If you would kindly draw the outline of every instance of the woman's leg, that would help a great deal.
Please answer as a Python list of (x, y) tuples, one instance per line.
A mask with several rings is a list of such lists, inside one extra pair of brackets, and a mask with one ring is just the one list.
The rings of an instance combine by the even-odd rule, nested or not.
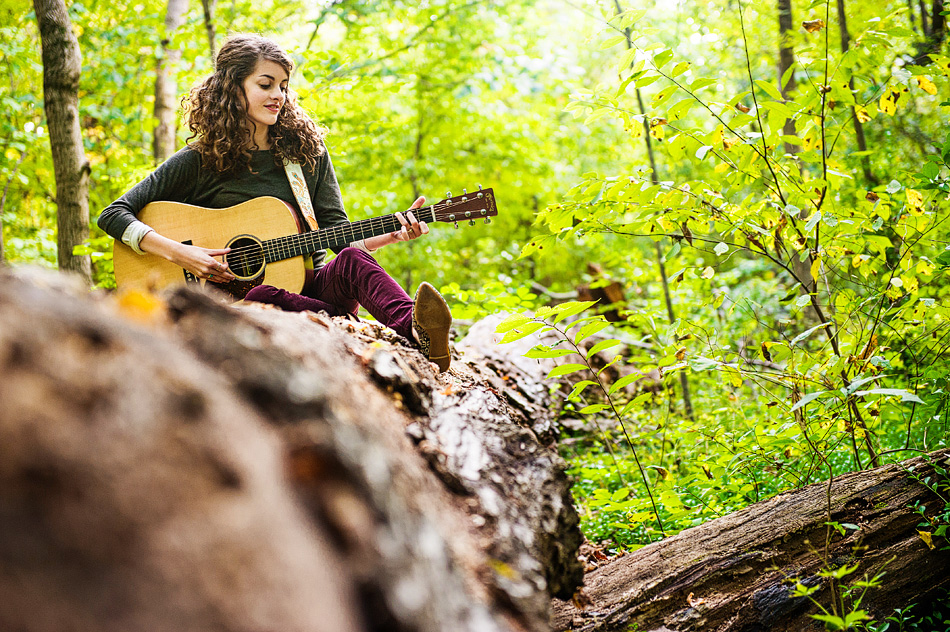
[(333, 316), (344, 315), (345, 311), (341, 308), (321, 300), (294, 293), (268, 285), (261, 285), (251, 289), (245, 297), (245, 301), (251, 301), (272, 304), (286, 311), (311, 311), (315, 312), (324, 311)]
[(331, 261), (315, 273), (313, 280), (304, 291), (308, 297), (317, 297), (319, 301), (333, 304), (345, 311), (355, 314), (360, 304), (378, 321), (410, 340), (414, 340), (412, 328), (413, 301), (398, 283), (390, 277), (374, 258), (364, 251), (353, 248), (345, 248)]

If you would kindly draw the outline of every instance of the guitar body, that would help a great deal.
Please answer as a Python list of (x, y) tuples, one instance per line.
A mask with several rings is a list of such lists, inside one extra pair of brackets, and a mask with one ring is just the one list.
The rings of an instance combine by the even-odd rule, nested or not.
[[(303, 289), (312, 261), (309, 256), (296, 256), (259, 265), (261, 269), (239, 273), (229, 258), (252, 247), (245, 244), (279, 238), (301, 232), (295, 213), (282, 201), (273, 197), (260, 197), (235, 206), (221, 209), (211, 209), (174, 202), (154, 202), (147, 205), (137, 217), (169, 239), (206, 248), (233, 248), (226, 261), (239, 278), (231, 283), (211, 284), (241, 300), (252, 287), (263, 284), (271, 285), (298, 293)], [(117, 286), (121, 289), (159, 290), (174, 285), (197, 281), (180, 267), (152, 254), (140, 255), (117, 239), (114, 245), (114, 267)]]

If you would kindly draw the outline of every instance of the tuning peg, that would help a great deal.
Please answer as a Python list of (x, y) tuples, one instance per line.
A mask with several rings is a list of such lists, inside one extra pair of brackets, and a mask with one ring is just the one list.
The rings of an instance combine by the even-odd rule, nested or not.
[(485, 225), (486, 224), (490, 224), (491, 223), (491, 219), (490, 217), (486, 217), (484, 220)]
[(469, 221), (469, 225), (472, 226), (476, 225), (475, 224), (475, 220), (474, 219), (470, 219)]
[(477, 185), (479, 190), (480, 192), (482, 189), (482, 185), (480, 184)]
[(447, 191), (446, 194), (446, 198), (451, 198), (452, 196), (452, 195), (451, 191)]
[(463, 188), (463, 195), (467, 194), (467, 189)]
[(459, 227), (459, 225), (457, 221), (455, 223), (454, 221), (454, 226), (457, 230)]

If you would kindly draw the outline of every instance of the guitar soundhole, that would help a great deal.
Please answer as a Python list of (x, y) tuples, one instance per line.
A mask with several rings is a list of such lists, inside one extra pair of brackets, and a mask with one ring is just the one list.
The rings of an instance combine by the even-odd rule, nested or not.
[(228, 245), (232, 250), (224, 257), (231, 272), (240, 279), (245, 280), (253, 279), (262, 273), (265, 265), (263, 246), (259, 240), (250, 236), (239, 236), (232, 240)]

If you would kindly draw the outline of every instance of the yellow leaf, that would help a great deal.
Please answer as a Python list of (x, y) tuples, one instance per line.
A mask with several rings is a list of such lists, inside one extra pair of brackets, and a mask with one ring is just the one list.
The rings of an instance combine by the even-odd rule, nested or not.
[(923, 197), (921, 193), (915, 190), (909, 188), (906, 189), (907, 205), (915, 209), (921, 209), (923, 205)]
[(871, 120), (872, 117), (866, 108), (862, 106), (855, 106), (855, 112), (857, 119), (860, 123), (865, 123)]
[(880, 111), (888, 115), (892, 116), (896, 113), (897, 105), (902, 93), (895, 89), (890, 89), (881, 97), (879, 103)]
[(820, 19), (805, 21), (802, 24), (803, 28), (809, 33), (814, 33), (819, 31), (825, 27), (824, 21)]
[(908, 275), (901, 275), (901, 280), (902, 278), (904, 290), (908, 293), (912, 293), (917, 291), (919, 287), (918, 281), (916, 277)]
[(925, 260), (921, 260), (917, 263), (916, 270), (917, 274), (925, 276), (928, 276), (932, 274), (935, 268), (931, 263)]
[(133, 290), (120, 293), (117, 303), (120, 312), (127, 317), (138, 322), (149, 323), (159, 321), (165, 316), (164, 304), (155, 294)]
[(734, 145), (738, 142), (739, 138), (723, 138), (723, 148), (727, 151)]
[(820, 258), (816, 258), (813, 263), (810, 270), (813, 280), (817, 282), (818, 280), (818, 275), (820, 270), (821, 260)]
[(738, 373), (731, 373), (730, 376), (730, 383), (735, 387), (742, 387), (743, 381)]
[(934, 546), (932, 542), (932, 534), (929, 532), (918, 530), (918, 534), (922, 541), (926, 544), (929, 549), (933, 550)]
[(929, 94), (933, 95), (937, 95), (937, 88), (933, 82), (927, 76), (923, 76), (916, 77), (919, 87)]
[(722, 173), (728, 170), (729, 168), (729, 164), (724, 162), (717, 164), (713, 171), (716, 173)]
[(658, 125), (650, 127), (650, 133), (655, 139), (659, 140), (663, 140), (665, 136), (664, 129), (662, 125)]
[(703, 279), (708, 279), (712, 278), (715, 274), (714, 270), (710, 265), (704, 268), (702, 275), (701, 275)]

